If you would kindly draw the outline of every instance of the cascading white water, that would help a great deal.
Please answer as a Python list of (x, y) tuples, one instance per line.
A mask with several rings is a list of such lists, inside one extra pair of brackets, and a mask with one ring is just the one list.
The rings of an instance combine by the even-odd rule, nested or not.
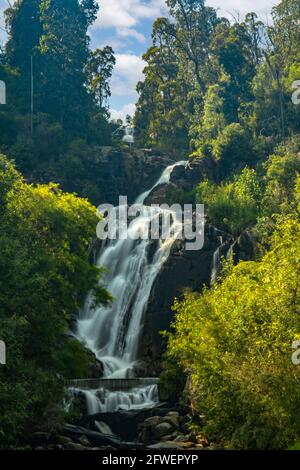
[(157, 384), (138, 388), (134, 388), (127, 391), (110, 391), (105, 389), (95, 390), (89, 390), (84, 392), (86, 397), (88, 414), (104, 413), (109, 412), (114, 412), (120, 410), (136, 410), (155, 405), (159, 401)]
[(213, 285), (217, 282), (221, 267), (221, 252), (223, 245), (223, 237), (218, 235), (219, 245), (215, 251), (213, 257), (213, 263), (211, 275), (211, 285)]
[[(221, 257), (222, 251), (225, 251), (228, 244), (228, 241), (224, 240), (222, 235), (217, 235), (218, 231), (217, 229), (214, 229), (219, 242), (219, 245), (215, 251), (213, 255), (213, 261), (211, 275), (211, 286), (212, 286), (217, 283), (220, 272), (222, 268), (222, 259)], [(226, 257), (225, 257), (227, 261), (230, 261), (234, 255), (234, 243), (232, 243), (227, 250)]]
[(125, 126), (124, 130), (125, 134), (123, 138), (122, 137), (122, 141), (130, 145), (134, 144), (134, 131), (133, 127), (129, 126)]
[[(77, 324), (77, 336), (96, 356), (104, 364), (104, 377), (115, 378), (127, 378), (134, 376), (134, 367), (136, 363), (143, 318), (153, 284), (162, 266), (169, 256), (171, 248), (182, 228), (182, 221), (176, 219), (175, 214), (172, 223), (172, 233), (169, 239), (157, 241), (155, 252), (150, 261), (149, 252), (153, 242), (149, 237), (139, 238), (143, 234), (148, 234), (151, 223), (164, 211), (144, 206), (144, 201), (154, 188), (161, 184), (169, 182), (174, 167), (187, 163), (179, 162), (166, 168), (154, 186), (137, 198), (136, 204), (141, 204), (140, 216), (131, 223), (128, 229), (128, 235), (125, 239), (109, 240), (102, 249), (97, 260), (97, 265), (109, 268), (102, 281), (115, 300), (108, 308), (102, 306), (94, 308), (92, 294), (89, 295), (83, 309), (80, 313)], [(146, 386), (126, 392), (115, 392), (103, 391), (102, 396), (100, 391), (84, 391), (88, 404), (88, 413), (94, 413), (100, 411), (115, 411), (120, 408), (135, 409), (152, 405), (158, 400), (157, 385)]]

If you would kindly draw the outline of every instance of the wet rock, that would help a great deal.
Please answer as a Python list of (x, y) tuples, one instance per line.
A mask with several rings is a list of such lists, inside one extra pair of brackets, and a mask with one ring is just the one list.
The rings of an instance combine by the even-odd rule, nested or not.
[(163, 416), (154, 416), (150, 417), (143, 422), (138, 426), (139, 436), (139, 441), (149, 445), (158, 441), (169, 441), (174, 440), (182, 433), (180, 415), (178, 411), (170, 411)]
[(71, 442), (65, 446), (65, 449), (68, 450), (79, 450), (83, 451), (88, 449), (87, 448), (81, 444), (72, 442)]
[[(115, 449), (134, 449), (143, 448), (144, 446), (135, 443), (123, 441), (123, 440), (116, 436), (112, 436), (104, 435), (98, 432), (78, 426), (67, 424), (64, 427), (65, 434), (72, 437), (72, 439), (77, 440), (83, 435), (87, 437), (92, 447), (103, 447), (107, 448), (107, 446), (111, 447)], [(80, 444), (77, 444), (83, 447), (85, 447)]]
[(170, 435), (173, 430), (173, 426), (169, 423), (165, 422), (163, 422), (152, 428), (152, 434), (154, 439), (156, 440), (160, 440), (161, 437), (168, 435)]
[(219, 240), (216, 233), (207, 225), (205, 233), (205, 241), (202, 249), (188, 252), (184, 241), (178, 240), (174, 243), (169, 257), (162, 267), (153, 285), (148, 304), (143, 327), (139, 349), (139, 354), (140, 360), (147, 364), (148, 375), (157, 376), (161, 373), (160, 363), (161, 357), (164, 350), (164, 340), (160, 333), (162, 331), (169, 330), (174, 317), (174, 313), (172, 309), (175, 297), (181, 299), (185, 288), (200, 292), (204, 285), (210, 286), (213, 256), (219, 244)]
[(147, 188), (151, 188), (161, 174), (164, 168), (174, 162), (166, 155), (158, 151), (153, 150), (137, 149), (128, 150), (109, 147), (100, 147), (97, 151), (96, 163), (97, 167), (97, 176), (99, 173), (98, 184), (102, 197), (102, 201), (91, 201), (95, 204), (106, 203), (118, 205), (119, 199), (119, 195), (127, 195), (129, 204), (131, 203)]
[(65, 447), (66, 446), (70, 444), (71, 443), (73, 443), (72, 439), (66, 436), (58, 436), (57, 441), (60, 444)]
[(175, 429), (179, 429), (180, 425), (180, 416), (178, 412), (170, 412), (166, 415), (165, 420), (165, 422), (170, 423)]
[(177, 442), (184, 442), (185, 438), (186, 437), (182, 434), (179, 434), (178, 436), (174, 438), (174, 441)]
[(159, 204), (157, 205), (167, 204), (171, 205), (176, 202), (177, 199), (181, 197), (181, 192), (177, 185), (172, 183), (167, 184), (163, 184), (156, 187), (149, 195), (145, 201), (145, 205)]
[(173, 435), (169, 435), (161, 437), (160, 442), (169, 442), (174, 441), (173, 437), (171, 436)]
[(90, 443), (88, 439), (85, 435), (82, 435), (79, 439), (79, 443), (84, 446), (87, 447), (91, 446), (90, 445)]
[(159, 416), (154, 416), (145, 420), (144, 425), (144, 426), (149, 427), (153, 427), (157, 426), (162, 423), (163, 419), (163, 417)]
[(186, 166), (179, 166), (175, 168), (171, 176), (171, 182), (181, 188), (185, 192), (189, 192), (201, 182), (207, 179), (214, 181), (218, 181), (220, 177), (219, 171), (219, 167), (216, 161), (212, 159), (207, 158), (203, 159), (196, 157), (188, 160)]
[(90, 367), (90, 378), (102, 378), (103, 376), (103, 366), (102, 362), (98, 360), (95, 354), (91, 351), (87, 349), (86, 349), (88, 353), (89, 357)]
[(182, 448), (179, 443), (173, 441), (169, 441), (167, 442), (161, 442), (153, 444), (147, 446), (148, 449), (158, 449), (156, 450), (162, 449), (175, 450), (182, 449)]
[(35, 432), (31, 435), (30, 440), (30, 444), (37, 447), (42, 446), (48, 443), (50, 439), (50, 437), (48, 433), (44, 432)]
[(183, 449), (188, 449), (194, 447), (195, 443), (187, 441), (188, 442), (183, 442), (179, 443), (178, 441), (178, 445)]

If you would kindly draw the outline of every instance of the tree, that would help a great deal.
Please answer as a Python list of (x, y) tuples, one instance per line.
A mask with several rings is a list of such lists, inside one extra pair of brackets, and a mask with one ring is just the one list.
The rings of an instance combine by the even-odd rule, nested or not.
[[(11, 68), (16, 70), (16, 74), (13, 85), (14, 92), (12, 93), (10, 98), (15, 105), (18, 111), (22, 113), (30, 113), (31, 109), (31, 94), (32, 78), (37, 79), (35, 85), (38, 86), (41, 69), (39, 46), (42, 33), (42, 24), (40, 14), (40, 1), (36, 0), (17, 0), (10, 8), (5, 11), (6, 23), (8, 34), (8, 39), (5, 49), (6, 53), (5, 60)], [(34, 109), (36, 109), (38, 101), (38, 91), (36, 88), (34, 96)]]
[(248, 130), (237, 123), (233, 123), (224, 128), (224, 129), (213, 143), (212, 151), (217, 160), (219, 160), (222, 166), (222, 172), (225, 177), (229, 175), (232, 171), (237, 169), (246, 164), (255, 164), (255, 158), (251, 136)]
[(203, 0), (167, 0), (167, 4), (170, 8), (170, 12), (176, 21), (175, 25), (170, 23), (169, 34), (175, 38), (177, 48), (183, 55), (185, 59), (193, 65), (196, 80), (202, 94), (205, 94), (205, 84), (202, 74), (202, 70), (209, 58), (209, 49), (210, 39), (215, 26), (218, 22), (216, 12), (213, 8), (205, 7)]
[(50, 433), (57, 430), (62, 423), (64, 414), (64, 384), (58, 375), (65, 373), (64, 359), (75, 353), (75, 362), (89, 373), (89, 366), (84, 348), (80, 343), (68, 342), (65, 335), (70, 326), (71, 317), (83, 303), (88, 291), (93, 290), (96, 302), (106, 303), (111, 299), (107, 292), (99, 283), (100, 270), (88, 261), (88, 247), (93, 236), (98, 219), (96, 208), (86, 201), (73, 195), (64, 193), (55, 184), (34, 186), (25, 183), (22, 177), (5, 157), (0, 155), (0, 197), (1, 201), (0, 220), (1, 225), (0, 244), (1, 253), (0, 266), (0, 338), (6, 342), (9, 353), (9, 363), (0, 369), (0, 422), (1, 448), (15, 448), (26, 445), (26, 441), (35, 430), (43, 430)]
[(138, 84), (138, 89), (140, 96), (137, 106), (137, 110), (135, 118), (135, 126), (137, 130), (137, 140), (145, 144), (156, 145), (165, 150), (172, 152), (174, 151), (174, 141), (176, 138), (177, 144), (176, 152), (183, 152), (188, 150), (188, 127), (187, 104), (187, 95), (189, 91), (189, 87), (181, 69), (179, 61), (174, 44), (175, 40), (168, 32), (170, 25), (169, 19), (160, 18), (153, 24), (153, 44), (144, 55), (143, 58), (147, 64), (144, 70), (145, 77), (145, 82)]
[(112, 47), (107, 46), (102, 49), (97, 49), (91, 52), (88, 63), (86, 67), (88, 88), (93, 97), (98, 108), (102, 111), (107, 108), (107, 101), (111, 94), (109, 83), (109, 81), (112, 75), (113, 68), (116, 62)]
[(266, 33), (266, 29), (264, 23), (258, 19), (257, 13), (251, 12), (246, 15), (244, 23), (251, 41), (251, 50), (253, 61), (253, 65), (256, 66), (261, 62), (263, 55), (261, 50), (263, 45)]
[(299, 4), (298, 0), (282, 0), (279, 4), (273, 8), (272, 13), (274, 24), (269, 29), (269, 37), (278, 61), (281, 64), (287, 65), (293, 62), (299, 62), (300, 58), (299, 44), (300, 40), (300, 32), (299, 28), (300, 12)]
[(40, 110), (51, 114), (60, 122), (62, 126), (68, 129), (84, 130), (87, 126), (88, 96), (85, 84), (86, 80), (85, 67), (89, 58), (89, 37), (86, 32), (94, 18), (97, 8), (95, 1), (83, 2), (76, 0), (70, 0), (66, 2), (62, 0), (42, 0), (41, 5), (41, 19), (43, 27), (43, 32), (40, 42), (40, 49), (44, 62), (44, 69), (41, 86), (41, 101)]

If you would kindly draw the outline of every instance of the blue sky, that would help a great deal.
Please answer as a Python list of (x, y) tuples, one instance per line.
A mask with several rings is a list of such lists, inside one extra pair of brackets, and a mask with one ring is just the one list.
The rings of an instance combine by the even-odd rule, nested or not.
[[(143, 78), (143, 70), (144, 64), (141, 57), (148, 47), (151, 39), (151, 30), (153, 21), (158, 17), (167, 13), (165, 0), (99, 0), (100, 8), (97, 20), (91, 31), (92, 44), (93, 48), (111, 45), (116, 53), (116, 65), (111, 82), (112, 97), (110, 102), (111, 108), (111, 114), (113, 118), (123, 118), (128, 114), (133, 114), (137, 95), (135, 89), (137, 82)], [(256, 11), (263, 20), (267, 20), (272, 6), (278, 4), (280, 0), (207, 0), (208, 5), (219, 9), (219, 14), (230, 17), (232, 15), (243, 17), (248, 11)], [(8, 0), (0, 0), (0, 27), (4, 28), (3, 15), (3, 10), (8, 4)], [(4, 39), (5, 33), (0, 29), (0, 39)]]

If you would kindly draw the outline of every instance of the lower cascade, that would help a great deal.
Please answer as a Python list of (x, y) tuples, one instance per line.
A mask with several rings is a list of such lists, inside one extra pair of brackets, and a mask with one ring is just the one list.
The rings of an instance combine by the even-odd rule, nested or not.
[[(153, 189), (159, 185), (168, 183), (175, 166), (187, 164), (184, 160), (168, 167), (163, 171), (161, 176), (153, 187), (139, 196), (135, 202), (141, 206), (139, 217), (132, 222), (127, 230), (127, 236), (103, 242), (97, 261), (97, 265), (108, 269), (101, 280), (112, 295), (114, 300), (110, 306), (93, 306), (93, 294), (89, 295), (81, 312), (78, 317), (75, 334), (96, 356), (103, 365), (103, 379), (128, 379), (136, 377), (135, 370), (138, 358), (138, 350), (140, 337), (142, 332), (144, 316), (154, 282), (162, 266), (168, 258), (173, 244), (182, 229), (182, 221), (177, 219), (172, 212), (170, 236), (165, 239), (153, 240), (148, 236), (142, 236), (148, 234), (153, 221), (159, 217), (165, 209), (147, 207), (144, 202)], [(140, 385), (127, 390), (112, 390), (108, 387), (87, 390), (78, 388), (85, 395), (88, 415), (103, 412), (114, 412), (120, 410), (134, 410), (154, 406), (159, 400), (157, 381), (145, 380), (140, 379)], [(116, 214), (121, 209), (115, 208)]]

